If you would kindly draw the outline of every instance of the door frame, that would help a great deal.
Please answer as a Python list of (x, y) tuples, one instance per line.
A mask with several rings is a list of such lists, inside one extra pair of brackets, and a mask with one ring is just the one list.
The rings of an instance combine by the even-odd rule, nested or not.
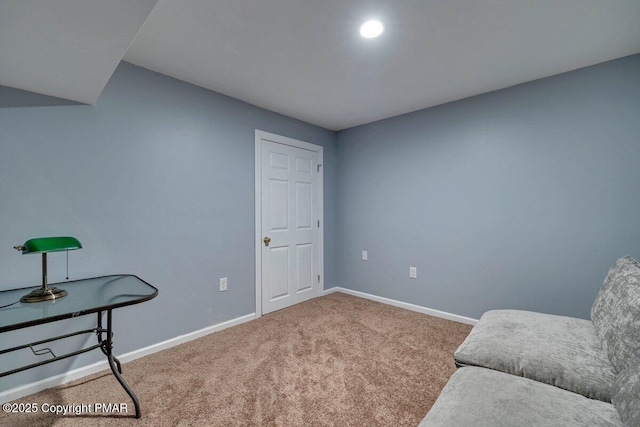
[(267, 140), (271, 142), (303, 149), (318, 153), (317, 187), (318, 197), (318, 217), (320, 224), (318, 231), (318, 269), (320, 276), (320, 282), (318, 285), (318, 297), (324, 292), (324, 247), (323, 182), (324, 169), (323, 156), (323, 147), (321, 146), (263, 131), (255, 129), (255, 231), (254, 236), (255, 258), (255, 317), (262, 317), (262, 231), (261, 227), (262, 211), (262, 140)]

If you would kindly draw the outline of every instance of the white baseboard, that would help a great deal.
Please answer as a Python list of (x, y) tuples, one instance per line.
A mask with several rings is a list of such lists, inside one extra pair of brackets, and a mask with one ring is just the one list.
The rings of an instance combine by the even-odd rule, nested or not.
[(417, 312), (458, 322), (473, 325), (475, 325), (479, 320), (471, 318), (438, 310), (417, 305), (374, 295), (341, 287), (334, 287), (324, 291), (323, 295), (327, 295), (336, 292), (340, 292), (351, 295), (398, 307)]
[[(104, 360), (71, 371), (22, 386), (0, 392), (0, 403), (9, 402), (34, 393), (59, 385), (108, 369), (108, 362)], [(246, 315), (186, 334), (124, 354), (118, 355), (118, 359), (123, 363), (164, 350), (195, 339), (253, 320), (259, 317), (254, 313)], [(339, 292), (410, 310), (467, 324), (475, 325), (479, 320), (413, 304), (403, 302), (341, 287), (333, 287), (323, 291), (323, 295)]]
[[(32, 383), (7, 390), (0, 393), (0, 403), (9, 402), (34, 393), (56, 386), (93, 374), (109, 368), (108, 362), (104, 360), (58, 375)], [(118, 359), (123, 363), (167, 349), (178, 345), (222, 330), (234, 326), (256, 319), (256, 314), (252, 313), (247, 315), (236, 318), (186, 334), (121, 355), (117, 355)]]

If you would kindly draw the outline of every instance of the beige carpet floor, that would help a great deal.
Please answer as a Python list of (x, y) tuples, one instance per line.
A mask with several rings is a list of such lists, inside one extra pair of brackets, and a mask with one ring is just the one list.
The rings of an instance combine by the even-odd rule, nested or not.
[(470, 331), (470, 326), (401, 309), (340, 293), (333, 293), (262, 317), (256, 320), (123, 364), (123, 375), (141, 401), (142, 419), (133, 418), (133, 404), (112, 375), (106, 371), (29, 396), (19, 401), (54, 404), (91, 404), (95, 402), (128, 403), (129, 415), (84, 413), (80, 415), (22, 414), (0, 414), (0, 425), (17, 426), (65, 426), (70, 425), (149, 426), (415, 426), (424, 417), (455, 368), (452, 354)]

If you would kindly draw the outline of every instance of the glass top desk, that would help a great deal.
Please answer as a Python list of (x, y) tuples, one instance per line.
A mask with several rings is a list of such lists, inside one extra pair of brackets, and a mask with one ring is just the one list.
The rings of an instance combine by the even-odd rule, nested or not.
[[(122, 371), (120, 362), (113, 356), (112, 349), (113, 345), (112, 314), (113, 309), (147, 301), (157, 296), (157, 289), (134, 275), (112, 275), (51, 284), (69, 292), (66, 296), (54, 300), (31, 303), (20, 302), (20, 298), (36, 287), (0, 291), (0, 311), (0, 333), (94, 313), (97, 313), (97, 326), (92, 329), (83, 330), (15, 347), (0, 351), (0, 355), (28, 348), (37, 356), (50, 355), (48, 359), (8, 371), (0, 372), (0, 377), (9, 375), (99, 348), (106, 355), (113, 374), (134, 402), (137, 418), (141, 417), (138, 399), (121, 376)], [(35, 350), (33, 346), (39, 345), (85, 333), (96, 333), (98, 344), (56, 357), (50, 349), (45, 348)], [(107, 314), (106, 330), (103, 326), (102, 317), (105, 310)]]

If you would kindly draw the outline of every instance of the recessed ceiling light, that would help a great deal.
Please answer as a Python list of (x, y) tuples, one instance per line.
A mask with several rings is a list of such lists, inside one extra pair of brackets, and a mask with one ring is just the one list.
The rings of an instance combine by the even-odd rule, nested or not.
[(379, 36), (383, 32), (384, 28), (381, 22), (376, 20), (369, 20), (363, 24), (360, 28), (360, 33), (362, 37), (367, 38), (374, 38)]

